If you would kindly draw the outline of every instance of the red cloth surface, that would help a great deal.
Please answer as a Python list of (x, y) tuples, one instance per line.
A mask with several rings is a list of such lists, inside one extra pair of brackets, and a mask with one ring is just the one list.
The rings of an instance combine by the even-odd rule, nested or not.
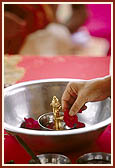
[(31, 80), (45, 79), (50, 78), (70, 78), (85, 79), (89, 79), (98, 77), (102, 77), (109, 74), (109, 64), (110, 58), (106, 57), (105, 58), (103, 57), (98, 58), (86, 57), (66, 56), (62, 56), (51, 58), (42, 58), (37, 56), (31, 57), (33, 56), (25, 56), (21, 62), (20, 61), (19, 66), (23, 67), (27, 70), (26, 71), (24, 78), (19, 82)]
[[(47, 58), (43, 58), (36, 56), (25, 56), (21, 62), (20, 61), (19, 66), (23, 67), (27, 70), (22, 80), (18, 81), (19, 82), (32, 80), (36, 80), (50, 78), (68, 78), (85, 79), (89, 79), (98, 77), (102, 77), (109, 74), (109, 69), (110, 57), (98, 57), (100, 58), (90, 57), (85, 58), (83, 57), (67, 56), (61, 57)], [(31, 158), (27, 152), (24, 149), (16, 140), (13, 136), (9, 135), (5, 135), (4, 144), (4, 163), (5, 163), (10, 160), (14, 160), (16, 164), (27, 164), (28, 162)], [(111, 125), (109, 125), (102, 134), (98, 137), (97, 141), (93, 144), (89, 150), (80, 152), (78, 153), (77, 151), (72, 153), (64, 153), (64, 155), (68, 156), (74, 164), (79, 155), (80, 156), (85, 153), (98, 151), (99, 152), (106, 152), (110, 153), (111, 151)]]

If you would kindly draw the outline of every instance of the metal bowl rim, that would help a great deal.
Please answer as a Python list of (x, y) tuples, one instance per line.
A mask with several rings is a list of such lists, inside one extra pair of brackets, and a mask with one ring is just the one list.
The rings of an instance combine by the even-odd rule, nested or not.
[[(54, 130), (43, 126), (40, 122), (40, 119), (44, 116), (48, 114), (50, 115), (54, 113), (53, 112), (49, 112), (44, 114), (43, 114), (37, 119), (39, 120), (37, 120), (41, 128), (48, 130), (52, 130), (50, 131)], [(61, 113), (65, 114), (62, 112), (61, 112)]]
[[(69, 130), (53, 131), (48, 131), (36, 130), (32, 130), (21, 128), (15, 127), (8, 124), (4, 122), (4, 129), (7, 131), (14, 133), (28, 134), (31, 135), (50, 136), (69, 135), (80, 134), (93, 131), (100, 129), (104, 127), (105, 127), (111, 123), (111, 117), (109, 117), (109, 118), (101, 122), (90, 127), (86, 127), (78, 129)], [(7, 96), (7, 92), (13, 89), (20, 88), (18, 87), (23, 87), (29, 85), (50, 82), (68, 82), (83, 81), (82, 79), (78, 79), (64, 78), (50, 78), (52, 79), (47, 79), (35, 80), (23, 82), (10, 86), (9, 87), (4, 89), (4, 98), (6, 94)]]
[[(77, 162), (81, 160), (82, 160), (86, 161), (85, 160), (89, 161), (93, 160), (94, 157), (95, 159), (95, 156), (100, 155), (103, 157), (105, 156), (109, 156), (111, 159), (111, 154), (110, 153), (100, 152), (93, 152), (89, 153), (86, 153), (81, 156), (77, 159)], [(92, 159), (89, 159), (89, 157), (91, 157), (92, 155)], [(85, 158), (86, 157), (88, 158)], [(98, 160), (98, 159), (97, 158), (97, 160)]]
[(54, 156), (58, 158), (61, 157), (65, 159), (67, 160), (65, 161), (69, 161), (71, 164), (71, 160), (69, 159), (70, 158), (62, 154), (54, 153), (47, 153), (43, 154), (35, 155), (40, 159), (42, 157), (51, 156), (53, 158), (52, 156)]
[(53, 112), (49, 112), (44, 114), (43, 114), (39, 117), (37, 121), (38, 121), (38, 125), (39, 124), (41, 128), (48, 130), (54, 130), (43, 126), (40, 122), (40, 120), (44, 115), (49, 114), (53, 114)]
[(56, 156), (60, 156), (70, 160), (69, 157), (66, 156), (62, 154), (54, 153), (46, 153), (44, 154), (40, 154), (36, 155), (37, 157), (44, 156), (51, 156), (49, 155), (54, 156), (52, 155)]
[(7, 95), (7, 91), (11, 91), (10, 90), (18, 88), (24, 86), (22, 87), (34, 84), (50, 82), (69, 82), (82, 81), (86, 81), (82, 79), (78, 79), (66, 78), (49, 78), (47, 79), (33, 80), (29, 81), (21, 82), (13, 85), (6, 88), (4, 88), (4, 97), (6, 93)]

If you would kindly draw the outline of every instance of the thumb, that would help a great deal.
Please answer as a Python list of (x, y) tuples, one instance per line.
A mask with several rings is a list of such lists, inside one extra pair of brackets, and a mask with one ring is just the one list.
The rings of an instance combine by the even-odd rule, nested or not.
[(75, 113), (76, 115), (78, 111), (79, 113), (79, 111), (83, 106), (86, 102), (84, 101), (83, 97), (79, 96), (78, 96), (71, 108), (69, 114), (71, 116), (75, 115)]

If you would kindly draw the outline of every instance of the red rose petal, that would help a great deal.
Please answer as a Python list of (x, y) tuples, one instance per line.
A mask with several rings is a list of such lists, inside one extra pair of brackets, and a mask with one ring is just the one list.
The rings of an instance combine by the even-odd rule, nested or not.
[(82, 113), (82, 112), (81, 108), (78, 113)]
[(35, 120), (32, 118), (24, 118), (25, 121), (22, 123), (20, 127), (23, 128), (30, 129), (39, 130), (40, 128), (40, 127), (37, 120)]
[[(64, 113), (64, 120), (67, 126), (69, 126), (71, 128), (75, 127), (76, 124), (76, 128), (80, 128), (85, 127), (85, 124), (80, 122), (78, 122), (78, 117), (76, 115), (72, 116), (69, 115), (69, 110), (67, 109)], [(83, 110), (78, 111), (81, 113), (82, 111)]]
[(85, 124), (81, 122), (78, 122), (77, 124), (77, 128), (80, 128), (85, 127)]

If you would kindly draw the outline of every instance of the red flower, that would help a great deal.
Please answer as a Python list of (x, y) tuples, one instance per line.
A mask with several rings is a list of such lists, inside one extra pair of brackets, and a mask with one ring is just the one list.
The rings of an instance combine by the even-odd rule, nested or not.
[(79, 128), (85, 127), (85, 124), (81, 122), (78, 122), (76, 127)]
[(82, 112), (81, 108), (78, 113), (82, 113)]
[[(85, 127), (85, 124), (80, 122), (78, 122), (78, 118), (77, 115), (71, 116), (69, 114), (69, 110), (67, 109), (64, 113), (64, 120), (67, 126), (69, 126), (71, 128), (76, 128), (74, 127), (79, 128)], [(79, 113), (83, 112), (81, 110), (80, 109)]]
[(37, 120), (35, 120), (32, 118), (24, 118), (25, 121), (21, 124), (21, 128), (31, 129), (36, 130), (40, 130), (40, 127)]

